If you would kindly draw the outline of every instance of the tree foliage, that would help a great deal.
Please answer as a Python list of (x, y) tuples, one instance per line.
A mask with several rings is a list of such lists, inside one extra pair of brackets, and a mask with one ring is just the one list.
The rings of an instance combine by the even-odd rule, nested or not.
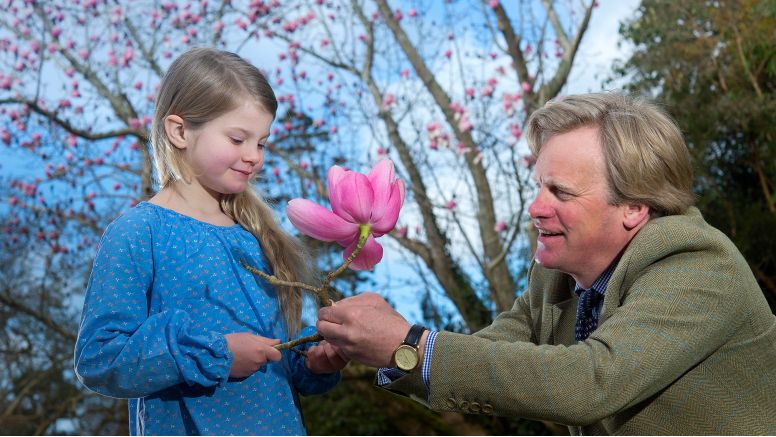
[[(126, 414), (118, 401), (94, 396), (78, 385), (71, 370), (73, 341), (91, 261), (102, 230), (116, 215), (154, 193), (148, 134), (155, 92), (168, 64), (179, 54), (193, 45), (215, 46), (238, 52), (267, 72), (281, 102), (260, 187), (280, 207), (290, 197), (326, 199), (326, 171), (333, 163), (360, 169), (387, 155), (408, 184), (408, 202), (388, 252), (402, 255), (407, 263), (399, 276), (422, 297), (422, 312), (432, 326), (471, 332), (488, 324), (496, 313), (510, 308), (524, 278), (528, 240), (523, 230), (531, 164), (518, 144), (527, 115), (563, 90), (596, 2), (473, 1), (403, 2), (342, 0), (242, 1), (57, 0), (44, 2), (8, 0), (0, 18), (0, 139), (4, 152), (2, 194), (3, 285), (0, 294), (3, 334), (0, 366), (11, 370), (0, 383), (3, 405), (0, 424), (19, 433), (116, 433)], [(383, 403), (394, 397), (372, 397), (368, 383), (348, 391), (349, 377), (335, 399), (328, 397), (326, 409), (306, 401), (304, 408), (346, 412), (359, 402), (348, 395)], [(411, 429), (413, 433), (448, 433), (452, 424), (482, 420), (445, 414), (439, 428)], [(498, 421), (479, 430), (514, 433), (522, 422)], [(322, 269), (338, 263), (337, 255), (320, 249)], [(347, 434), (350, 430), (313, 420), (311, 433), (320, 428)], [(384, 423), (362, 428), (366, 432), (400, 432)], [(336, 285), (352, 290), (360, 276)]]
[(776, 309), (776, 174), (776, 3), (772, 0), (675, 1), (643, 0), (638, 11), (638, 17), (621, 28), (622, 35), (637, 47), (632, 57), (620, 67), (620, 73), (632, 75), (631, 89), (655, 95), (675, 117), (685, 135), (693, 158), (699, 207), (709, 222), (726, 233), (739, 247), (752, 268), (772, 308)]

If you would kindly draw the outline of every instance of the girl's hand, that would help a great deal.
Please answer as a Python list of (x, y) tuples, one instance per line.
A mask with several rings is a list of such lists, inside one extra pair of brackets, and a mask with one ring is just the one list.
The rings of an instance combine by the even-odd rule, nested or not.
[(307, 355), (305, 363), (307, 368), (313, 373), (318, 374), (322, 374), (333, 373), (345, 367), (350, 360), (344, 356), (333, 346), (324, 340), (307, 350)]
[(233, 359), (230, 371), (229, 376), (235, 378), (243, 378), (251, 375), (257, 371), (269, 361), (279, 361), (282, 353), (271, 346), (279, 344), (279, 339), (271, 339), (251, 334), (247, 332), (241, 333), (225, 334), (229, 350), (233, 353)]

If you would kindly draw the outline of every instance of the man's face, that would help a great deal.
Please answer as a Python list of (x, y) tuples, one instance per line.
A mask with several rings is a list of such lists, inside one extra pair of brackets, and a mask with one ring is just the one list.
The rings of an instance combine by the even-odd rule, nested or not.
[(627, 244), (630, 238), (623, 225), (626, 207), (610, 205), (603, 154), (596, 127), (581, 127), (564, 134), (554, 135), (542, 147), (536, 162), (534, 178), (539, 186), (537, 196), (529, 208), (529, 213), (539, 233), (535, 257), (537, 262), (547, 268), (556, 269), (572, 275), (578, 283), (586, 287), (591, 285)]

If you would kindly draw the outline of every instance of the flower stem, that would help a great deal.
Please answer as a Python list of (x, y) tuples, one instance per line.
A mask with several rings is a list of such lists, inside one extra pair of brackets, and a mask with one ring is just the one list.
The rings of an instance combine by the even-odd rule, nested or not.
[[(334, 287), (330, 286), (331, 281), (346, 270), (365, 245), (371, 232), (371, 225), (367, 224), (359, 225), (359, 237), (357, 245), (342, 265), (335, 270), (328, 273), (323, 282), (321, 287), (317, 287), (301, 282), (285, 281), (251, 266), (243, 259), (240, 260), (244, 267), (251, 272), (258, 275), (271, 284), (276, 285), (307, 290), (316, 294), (322, 306), (329, 306), (333, 303), (329, 296), (329, 289)], [(301, 344), (321, 341), (323, 338), (320, 334), (316, 333), (312, 335), (283, 343), (273, 346), (279, 350), (288, 349), (306, 356), (306, 354), (293, 348)]]
[(328, 285), (334, 278), (344, 272), (363, 248), (367, 241), (371, 231), (371, 225), (367, 224), (359, 225), (359, 239), (357, 244), (353, 251), (342, 265), (332, 272), (328, 273), (322, 284), (322, 290), (321, 301), (326, 303), (327, 306), (329, 301), (328, 290)]
[(287, 349), (291, 349), (296, 346), (310, 342), (317, 342), (322, 340), (324, 338), (320, 334), (316, 332), (315, 334), (309, 336), (298, 338), (298, 339), (279, 344), (274, 346), (275, 349), (280, 350)]

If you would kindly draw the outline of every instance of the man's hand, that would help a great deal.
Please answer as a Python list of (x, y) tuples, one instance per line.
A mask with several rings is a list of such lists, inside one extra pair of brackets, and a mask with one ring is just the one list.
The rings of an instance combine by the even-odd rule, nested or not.
[(378, 294), (368, 292), (336, 302), (333, 306), (320, 308), (318, 315), (317, 330), (340, 354), (372, 367), (388, 367), (392, 365), (393, 351), (402, 343), (411, 325)]
[(319, 344), (308, 349), (305, 363), (307, 367), (312, 373), (319, 374), (323, 374), (332, 373), (345, 367), (350, 360), (344, 357), (327, 341), (323, 340)]
[(235, 378), (243, 378), (251, 375), (257, 371), (269, 361), (279, 361), (281, 358), (281, 353), (272, 346), (279, 344), (279, 339), (271, 339), (244, 332), (225, 335), (229, 349), (233, 355), (233, 359), (230, 371), (229, 376)]

